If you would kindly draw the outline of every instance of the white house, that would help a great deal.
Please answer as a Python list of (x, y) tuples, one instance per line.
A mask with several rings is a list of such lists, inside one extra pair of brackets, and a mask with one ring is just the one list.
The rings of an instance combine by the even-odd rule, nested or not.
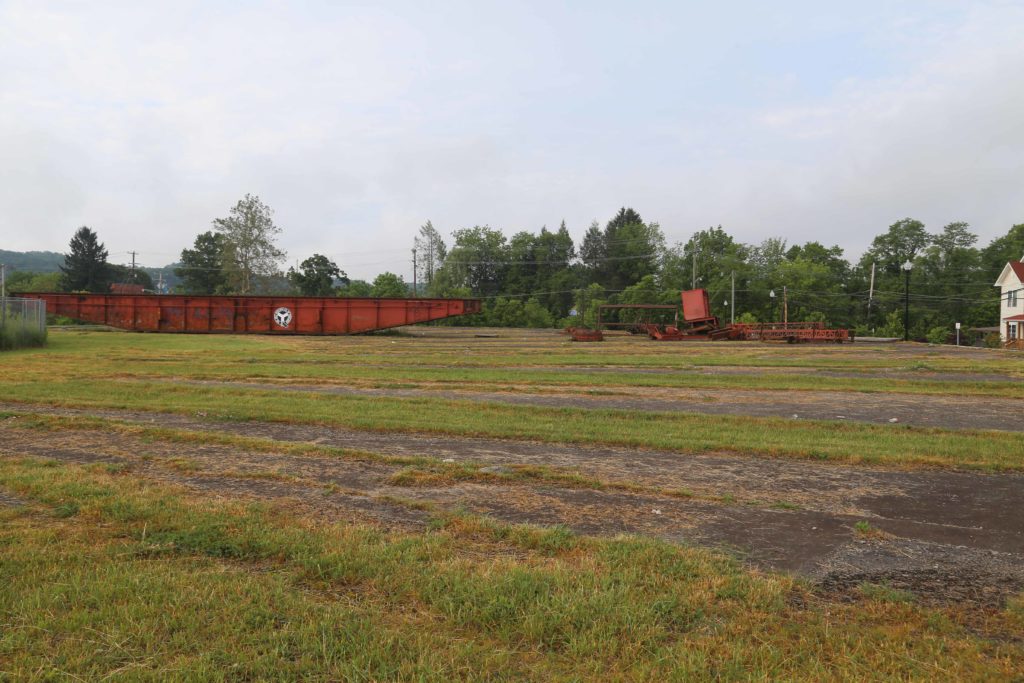
[(1020, 261), (1008, 261), (994, 285), (1001, 288), (1000, 327), (1000, 334), (1003, 341), (1015, 340), (1024, 338), (1024, 264)]

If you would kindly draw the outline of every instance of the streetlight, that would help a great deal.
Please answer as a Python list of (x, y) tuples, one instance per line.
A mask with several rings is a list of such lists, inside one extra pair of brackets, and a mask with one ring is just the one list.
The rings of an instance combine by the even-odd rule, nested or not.
[(771, 302), (771, 315), (774, 322), (775, 308), (775, 301), (776, 295), (773, 288), (769, 293), (770, 298)]
[(910, 276), (913, 265), (909, 258), (902, 266), (905, 273), (905, 304), (904, 327), (904, 342), (909, 341), (909, 292)]

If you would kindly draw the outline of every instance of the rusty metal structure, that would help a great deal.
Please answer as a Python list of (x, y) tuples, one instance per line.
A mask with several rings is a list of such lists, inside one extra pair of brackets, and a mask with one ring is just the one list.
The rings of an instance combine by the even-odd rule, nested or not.
[(48, 313), (87, 322), (140, 332), (314, 335), (349, 335), (481, 312), (480, 299), (360, 298), (277, 296), (212, 296), (127, 294), (23, 293), (17, 296), (45, 301)]
[(604, 340), (603, 330), (596, 329), (577, 327), (568, 327), (565, 331), (570, 337), (573, 342), (599, 342)]
[[(604, 304), (598, 306), (597, 315), (597, 328), (623, 328), (633, 333), (637, 333), (645, 331), (647, 325), (655, 324), (651, 314), (660, 312), (665, 313), (672, 312), (675, 324), (678, 322), (678, 306), (674, 305), (639, 304)], [(639, 318), (627, 321), (606, 320), (606, 314), (613, 311), (627, 311), (639, 314)]]
[[(598, 312), (598, 329), (605, 327), (623, 327), (634, 332), (646, 332), (651, 339), (659, 341), (698, 341), (743, 340), (796, 343), (809, 342), (828, 342), (841, 343), (854, 340), (852, 334), (846, 329), (826, 328), (824, 324), (817, 322), (734, 324), (722, 325), (717, 317), (712, 315), (707, 290), (695, 289), (681, 292), (682, 323), (675, 305), (636, 304), (622, 305), (601, 305)], [(649, 320), (630, 322), (610, 322), (603, 319), (603, 314), (615, 310), (631, 310), (643, 313), (675, 311), (673, 324), (656, 323)]]
[(822, 322), (781, 322), (779, 323), (765, 323), (743, 324), (737, 323), (730, 326), (737, 331), (741, 338), (748, 340), (773, 341), (782, 341), (790, 343), (809, 342), (831, 342), (840, 343), (852, 341), (852, 336), (847, 329), (826, 328)]

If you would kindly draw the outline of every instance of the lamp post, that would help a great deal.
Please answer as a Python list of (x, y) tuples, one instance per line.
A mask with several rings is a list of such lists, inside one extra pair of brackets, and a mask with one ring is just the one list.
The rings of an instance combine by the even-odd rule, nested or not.
[(909, 341), (909, 292), (910, 276), (913, 265), (909, 259), (902, 265), (902, 267), (905, 273), (905, 303), (904, 326), (904, 342)]
[(776, 295), (773, 288), (769, 293), (770, 298), (771, 302), (771, 314), (774, 323), (775, 309), (775, 301)]

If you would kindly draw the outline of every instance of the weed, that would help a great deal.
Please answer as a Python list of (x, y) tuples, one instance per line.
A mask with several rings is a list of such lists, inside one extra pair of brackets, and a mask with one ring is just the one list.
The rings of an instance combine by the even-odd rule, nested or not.
[(78, 514), (80, 510), (79, 506), (75, 503), (63, 503), (55, 506), (53, 513), (57, 518), (69, 518)]
[(908, 591), (894, 588), (886, 584), (868, 583), (861, 583), (858, 588), (862, 595), (868, 599), (891, 603), (913, 603), (916, 599), (914, 594)]

